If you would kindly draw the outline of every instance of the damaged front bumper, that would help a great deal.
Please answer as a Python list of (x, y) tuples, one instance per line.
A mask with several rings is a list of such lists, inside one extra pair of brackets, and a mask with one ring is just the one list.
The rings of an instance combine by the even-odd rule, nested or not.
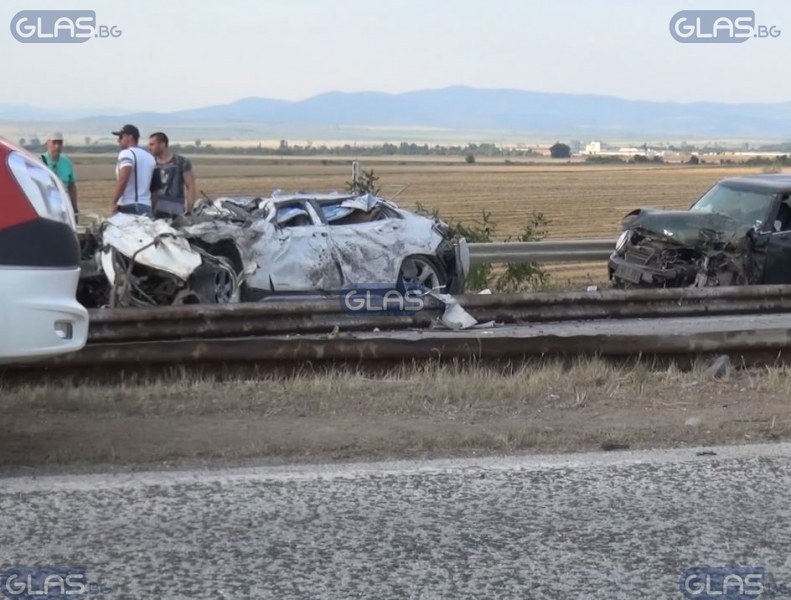
[(679, 265), (669, 268), (654, 267), (647, 265), (643, 265), (628, 261), (622, 256), (615, 252), (609, 257), (608, 268), (609, 279), (620, 284), (628, 284), (638, 286), (661, 287), (685, 287), (693, 284), (699, 271), (695, 264)]
[(751, 255), (744, 242), (737, 247), (730, 246), (715, 248), (689, 248), (669, 241), (663, 242), (654, 239), (649, 241), (649, 246), (631, 244), (631, 240), (614, 251), (608, 260), (608, 270), (609, 278), (616, 287), (699, 287), (733, 285), (742, 285), (750, 283), (751, 263)]

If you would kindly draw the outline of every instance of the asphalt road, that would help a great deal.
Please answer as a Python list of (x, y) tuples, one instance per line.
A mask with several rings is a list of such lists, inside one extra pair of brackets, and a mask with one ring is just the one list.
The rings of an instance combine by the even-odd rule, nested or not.
[(791, 583), (791, 444), (713, 448), (714, 455), (698, 455), (699, 450), (612, 453), (324, 466), (270, 467), (219, 470), (22, 477), (0, 479), (0, 568), (28, 566), (85, 567), (87, 580), (113, 590), (105, 598), (681, 598), (679, 579), (687, 568), (704, 565), (763, 567), (765, 584)]

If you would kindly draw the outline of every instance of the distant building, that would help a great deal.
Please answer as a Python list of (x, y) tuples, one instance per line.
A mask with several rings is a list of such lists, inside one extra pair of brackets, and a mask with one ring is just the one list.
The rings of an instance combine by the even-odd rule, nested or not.
[(597, 141), (592, 141), (585, 145), (585, 149), (583, 153), (587, 155), (596, 155), (601, 153), (601, 142)]

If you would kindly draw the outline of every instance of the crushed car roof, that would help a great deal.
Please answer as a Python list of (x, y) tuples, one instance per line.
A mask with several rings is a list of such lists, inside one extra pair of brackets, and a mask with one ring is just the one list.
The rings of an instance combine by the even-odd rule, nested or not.
[(366, 195), (334, 192), (326, 193), (313, 193), (307, 192), (287, 193), (283, 193), (278, 190), (272, 193), (271, 198), (264, 198), (264, 200), (271, 200), (277, 203), (286, 201), (301, 200), (334, 201), (355, 198)]
[(764, 190), (779, 191), (791, 191), (791, 175), (783, 174), (756, 174), (723, 179), (719, 183), (727, 185), (733, 184), (744, 187), (759, 188)]

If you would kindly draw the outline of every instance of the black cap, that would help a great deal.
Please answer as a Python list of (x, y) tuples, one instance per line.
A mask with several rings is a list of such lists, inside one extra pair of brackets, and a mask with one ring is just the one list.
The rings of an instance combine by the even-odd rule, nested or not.
[(140, 133), (137, 127), (130, 124), (126, 124), (118, 131), (113, 131), (112, 134), (116, 136), (119, 136), (123, 134), (127, 134), (132, 136), (136, 139), (140, 139)]

